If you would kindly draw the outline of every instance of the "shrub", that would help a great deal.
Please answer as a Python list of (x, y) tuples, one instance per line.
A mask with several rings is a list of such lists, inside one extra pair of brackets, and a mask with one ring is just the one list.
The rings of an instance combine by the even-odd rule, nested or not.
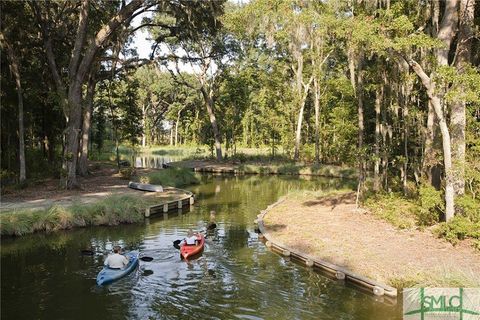
[(197, 174), (190, 169), (184, 168), (175, 167), (175, 168), (164, 169), (150, 173), (148, 175), (140, 177), (140, 182), (165, 186), (180, 187), (189, 185), (194, 184), (199, 184), (200, 180)]
[(374, 215), (389, 222), (395, 226), (401, 229), (411, 228), (415, 226), (416, 214), (420, 208), (415, 203), (404, 198), (402, 195), (394, 193), (386, 194), (382, 194), (376, 193), (367, 198), (364, 203), (366, 207), (368, 207)]
[(424, 226), (429, 226), (439, 222), (440, 216), (444, 210), (444, 203), (442, 198), (442, 194), (439, 190), (438, 192), (434, 187), (426, 185), (428, 186), (421, 186), (419, 189), (419, 202), (420, 206), (419, 210), (417, 214), (418, 224)]
[(456, 209), (456, 214), (460, 215), (467, 218), (473, 222), (480, 222), (480, 199), (476, 199), (468, 195), (462, 195), (464, 196), (457, 197), (455, 201)]
[(463, 240), (468, 238), (473, 239), (480, 240), (480, 222), (473, 222), (468, 219), (464, 217), (456, 216), (447, 222), (440, 223), (434, 231), (437, 236), (445, 238), (448, 241), (454, 244), (456, 244), (459, 240)]
[(119, 173), (122, 179), (130, 180), (133, 175), (134, 177), (135, 173), (135, 168), (131, 167), (126, 167), (128, 168), (121, 168)]
[(17, 180), (17, 175), (15, 172), (2, 169), (0, 169), (0, 185), (2, 186), (2, 190), (5, 185), (14, 184)]

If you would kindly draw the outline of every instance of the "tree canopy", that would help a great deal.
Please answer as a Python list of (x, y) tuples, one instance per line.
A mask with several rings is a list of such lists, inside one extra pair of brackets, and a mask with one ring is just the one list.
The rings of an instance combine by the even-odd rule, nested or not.
[[(462, 210), (459, 205), (465, 197), (477, 201), (480, 190), (480, 87), (479, 4), (473, 0), (427, 1), (351, 1), (253, 0), (245, 4), (220, 1), (108, 1), (83, 0), (79, 1), (1, 2), (2, 30), (0, 36), (3, 54), (1, 58), (2, 76), (1, 106), (2, 124), (2, 180), (23, 180), (41, 173), (63, 177), (65, 187), (77, 187), (77, 174), (87, 174), (88, 153), (103, 147), (106, 140), (142, 147), (158, 144), (209, 145), (218, 161), (235, 155), (238, 147), (269, 147), (273, 160), (281, 150), (291, 161), (357, 167), (360, 173), (359, 191), (399, 191), (405, 194), (423, 188), (432, 188), (444, 196), (443, 214), (447, 220)], [(144, 27), (154, 42), (149, 59), (140, 59), (132, 46), (132, 36)], [(133, 19), (143, 16), (139, 25), (132, 26)]]

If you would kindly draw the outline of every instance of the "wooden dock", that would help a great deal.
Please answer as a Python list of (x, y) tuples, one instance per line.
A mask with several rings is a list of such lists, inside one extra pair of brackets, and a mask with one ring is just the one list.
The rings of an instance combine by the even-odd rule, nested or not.
[(186, 194), (178, 199), (165, 201), (155, 205), (150, 206), (145, 209), (144, 217), (147, 218), (153, 215), (161, 213), (166, 213), (172, 210), (185, 208), (194, 205), (194, 194), (191, 192), (186, 190), (175, 188), (168, 187), (163, 189), (166, 191), (171, 191), (176, 189)]

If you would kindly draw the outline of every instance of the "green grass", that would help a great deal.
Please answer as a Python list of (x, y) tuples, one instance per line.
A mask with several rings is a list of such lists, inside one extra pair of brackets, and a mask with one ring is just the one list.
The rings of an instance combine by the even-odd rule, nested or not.
[(424, 273), (426, 272), (412, 272), (405, 276), (392, 277), (388, 279), (388, 284), (398, 289), (401, 289), (411, 287), (476, 287), (480, 286), (480, 279), (473, 272), (467, 273), (459, 271), (453, 272), (450, 270), (443, 270), (439, 269), (434, 272)]
[(140, 176), (139, 179), (140, 182), (158, 185), (174, 187), (182, 187), (194, 184), (201, 183), (198, 174), (194, 173), (192, 170), (184, 168), (169, 168), (149, 173), (148, 175)]
[(371, 213), (376, 216), (387, 221), (398, 228), (403, 229), (411, 228), (417, 225), (417, 214), (420, 210), (419, 206), (414, 202), (399, 195), (394, 193), (388, 194), (376, 194), (369, 197), (363, 203), (368, 209), (369, 207)]
[(143, 213), (148, 203), (142, 198), (130, 196), (123, 196), (113, 195), (93, 204), (75, 204), (69, 207), (55, 206), (45, 210), (24, 210), (0, 213), (0, 232), (1, 236), (17, 236), (42, 231), (47, 232), (77, 227), (81, 227), (99, 225), (116, 225), (124, 223), (133, 223), (143, 221)]

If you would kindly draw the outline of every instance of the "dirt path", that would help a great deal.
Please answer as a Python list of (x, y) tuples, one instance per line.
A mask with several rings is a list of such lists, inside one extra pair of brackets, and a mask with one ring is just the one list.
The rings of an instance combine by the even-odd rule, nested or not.
[(480, 286), (480, 254), (466, 243), (462, 243), (454, 247), (447, 241), (434, 237), (429, 231), (407, 230), (399, 230), (386, 222), (378, 219), (367, 213), (359, 213), (355, 208), (354, 193), (344, 195), (311, 199), (287, 199), (269, 211), (265, 218), (265, 225), (271, 236), (288, 246), (343, 267), (360, 274), (396, 287), (409, 286), (416, 284), (438, 286), (445, 285), (466, 284)]
[[(110, 195), (132, 195), (146, 197), (156, 197), (162, 201), (168, 201), (184, 195), (182, 191), (178, 189), (167, 189), (162, 193), (158, 193), (144, 192), (128, 188), (128, 184), (129, 180), (124, 179), (117, 173), (116, 167), (103, 165), (101, 168), (93, 169), (97, 166), (90, 167), (91, 176), (83, 177), (79, 177), (79, 181), (81, 185), (81, 189), (71, 190), (64, 190), (59, 187), (59, 180), (55, 179), (50, 179), (20, 190), (9, 190), (6, 194), (2, 195), (1, 200), (0, 212), (24, 209), (31, 210), (45, 209), (55, 205), (68, 206), (74, 203), (83, 203), (88, 204), (102, 199)], [(144, 174), (157, 169), (136, 169), (137, 174)]]

